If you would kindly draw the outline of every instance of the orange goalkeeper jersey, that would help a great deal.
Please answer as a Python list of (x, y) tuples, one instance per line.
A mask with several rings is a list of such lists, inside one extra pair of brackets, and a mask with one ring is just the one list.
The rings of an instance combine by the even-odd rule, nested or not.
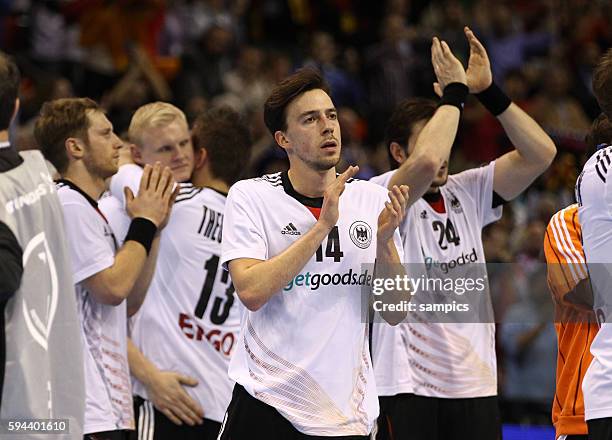
[(547, 277), (549, 286), (556, 304), (557, 319), (555, 324), (558, 340), (558, 352), (556, 378), (556, 390), (552, 413), (552, 417), (557, 437), (561, 435), (587, 435), (587, 427), (584, 417), (584, 401), (581, 387), (583, 378), (592, 359), (590, 347), (598, 329), (592, 310), (585, 306), (571, 300), (571, 295), (582, 280), (587, 280), (588, 276), (581, 239), (581, 229), (578, 219), (578, 204), (573, 204), (556, 213), (551, 219), (547, 227), (544, 242), (544, 248), (547, 264)]

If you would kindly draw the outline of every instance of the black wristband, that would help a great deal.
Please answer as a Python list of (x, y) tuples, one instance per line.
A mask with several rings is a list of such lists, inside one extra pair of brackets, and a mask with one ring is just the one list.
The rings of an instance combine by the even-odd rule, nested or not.
[(510, 105), (512, 101), (493, 81), (492, 84), (485, 90), (475, 95), (476, 97), (487, 110), (496, 117), (505, 111)]
[(458, 82), (454, 82), (449, 84), (444, 88), (443, 95), (437, 107), (444, 105), (451, 105), (457, 107), (460, 111), (463, 110), (464, 104), (466, 100), (467, 96), (469, 92), (467, 85)]
[(147, 256), (149, 252), (155, 235), (157, 231), (157, 226), (150, 220), (141, 217), (137, 217), (132, 220), (127, 234), (125, 238), (125, 242), (130, 240), (138, 242), (146, 249)]

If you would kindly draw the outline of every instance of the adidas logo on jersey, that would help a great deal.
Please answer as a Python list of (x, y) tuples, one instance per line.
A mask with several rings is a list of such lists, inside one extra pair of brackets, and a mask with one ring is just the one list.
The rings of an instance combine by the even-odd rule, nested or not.
[(294, 223), (290, 223), (281, 230), (281, 234), (288, 235), (301, 235), (301, 234), (293, 224)]

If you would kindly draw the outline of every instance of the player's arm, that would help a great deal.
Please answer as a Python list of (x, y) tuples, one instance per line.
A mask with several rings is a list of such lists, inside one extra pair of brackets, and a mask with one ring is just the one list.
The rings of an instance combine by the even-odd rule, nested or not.
[[(405, 216), (407, 205), (409, 188), (404, 185), (400, 187), (394, 186), (389, 192), (389, 201), (385, 203), (385, 207), (380, 214), (378, 219), (376, 261), (376, 278), (382, 278), (395, 279), (398, 275), (402, 278), (405, 274), (394, 237), (397, 229)], [(410, 301), (412, 296), (410, 291), (402, 290), (396, 291), (384, 292), (383, 303), (397, 305), (404, 301)], [(407, 315), (406, 311), (401, 312), (384, 307), (380, 312), (383, 319), (392, 325), (398, 325)]]
[[(413, 152), (407, 158), (393, 174), (387, 187), (391, 189), (395, 186), (406, 185), (410, 187), (411, 194), (408, 203), (408, 207), (421, 197), (430, 186), (443, 163), (448, 157), (456, 135), (460, 114), (459, 106), (464, 102), (467, 96), (466, 79), (466, 74), (461, 63), (452, 53), (446, 42), (441, 42), (434, 37), (431, 50), (432, 62), (437, 79), (435, 87), (438, 92), (444, 91), (442, 103), (433, 116), (426, 124), (417, 138)], [(398, 144), (392, 143), (391, 148), (393, 154), (393, 149), (402, 148)]]
[(556, 148), (553, 141), (534, 120), (515, 104), (510, 102), (507, 96), (493, 84), (492, 74), (489, 60), (486, 50), (470, 29), (466, 27), (465, 32), (470, 48), (470, 54), (467, 72), (467, 82), (470, 92), (476, 95), (484, 106), (495, 115), (503, 127), (515, 150), (505, 154), (495, 161), (494, 179), (493, 190), (505, 200), (511, 200), (524, 190), (543, 172), (548, 168), (556, 154)]
[(159, 370), (135, 345), (128, 337), (128, 361), (131, 374), (146, 387), (149, 399), (157, 409), (166, 415), (171, 421), (177, 425), (187, 424), (191, 426), (203, 423), (204, 412), (200, 405), (188, 395), (183, 386), (193, 387), (198, 385), (197, 379), (174, 372)]
[(228, 265), (233, 284), (242, 303), (251, 311), (256, 311), (264, 305), (277, 293), (291, 281), (308, 262), (338, 220), (338, 208), (339, 198), (344, 190), (346, 181), (357, 173), (358, 167), (351, 166), (334, 181), (325, 191), (323, 204), (319, 218), (313, 227), (281, 253), (265, 261), (251, 258), (239, 258), (229, 261)]
[(149, 287), (154, 275), (159, 251), (160, 235), (158, 231), (153, 239), (150, 250), (140, 274), (127, 298), (127, 311), (128, 317), (132, 316), (138, 311), (144, 300)]
[(136, 313), (142, 304), (145, 298), (155, 272), (159, 251), (161, 232), (165, 227), (170, 219), (172, 208), (180, 189), (179, 185), (175, 185), (175, 188), (171, 195), (168, 205), (168, 211), (166, 216), (162, 223), (158, 227), (145, 263), (143, 268), (136, 282), (127, 299), (127, 315), (131, 316)]
[(556, 154), (556, 148), (552, 140), (534, 120), (515, 104), (513, 102), (508, 109), (498, 116), (498, 118), (510, 140), (516, 149), (495, 160), (494, 183), (493, 189), (505, 200), (511, 200), (523, 191), (541, 174), (549, 167)]
[(543, 246), (547, 267), (547, 281), (550, 289), (557, 303), (584, 311), (592, 311), (593, 303), (593, 294), (588, 277), (588, 272), (585, 264), (585, 260), (580, 238), (580, 224), (565, 217), (574, 214), (562, 210), (554, 215), (548, 224), (545, 234)]
[(119, 305), (131, 292), (145, 264), (150, 247), (157, 229), (166, 219), (170, 210), (170, 204), (173, 197), (172, 187), (174, 183), (171, 172), (167, 167), (162, 171), (158, 162), (154, 167), (146, 166), (141, 179), (138, 196), (134, 197), (130, 189), (126, 189), (126, 205), (128, 212), (133, 219), (124, 244), (116, 255), (113, 264), (109, 267), (83, 280), (84, 286), (100, 304)]
[(593, 307), (594, 301), (593, 292), (590, 283), (588, 279), (581, 279), (578, 283), (572, 290), (565, 294), (564, 298), (566, 302), (583, 311), (593, 311)]

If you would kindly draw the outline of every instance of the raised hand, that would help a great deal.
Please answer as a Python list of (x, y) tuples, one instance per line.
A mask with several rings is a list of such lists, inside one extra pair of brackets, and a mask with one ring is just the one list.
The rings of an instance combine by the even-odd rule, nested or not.
[(398, 186), (394, 185), (391, 191), (389, 191), (389, 197), (390, 201), (385, 203), (385, 207), (379, 215), (378, 220), (377, 240), (382, 243), (383, 242), (391, 240), (396, 229), (400, 224), (405, 216), (408, 197), (409, 187), (405, 185)]
[(345, 185), (348, 179), (356, 175), (359, 170), (359, 166), (349, 166), (343, 173), (338, 176), (332, 184), (327, 187), (324, 193), (323, 203), (318, 222), (327, 228), (330, 229), (337, 223), (339, 215), (338, 204), (339, 206), (339, 198), (345, 189)]
[(470, 54), (468, 63), (468, 67), (466, 71), (467, 83), (470, 93), (474, 94), (479, 93), (487, 89), (492, 84), (492, 75), (490, 63), (487, 53), (484, 47), (476, 37), (472, 31), (467, 26), (463, 29), (468, 40), (470, 48)]
[(467, 84), (466, 73), (462, 64), (453, 54), (446, 42), (440, 40), (435, 36), (432, 43), (431, 54), (432, 63), (437, 80), (434, 84), (434, 91), (440, 96), (442, 96), (443, 91), (446, 86), (451, 83), (456, 82)]
[(159, 161), (152, 167), (147, 164), (144, 168), (143, 174), (141, 178), (138, 194), (136, 198), (129, 188), (125, 187), (126, 209), (131, 218), (140, 217), (145, 218), (153, 222), (158, 228), (163, 226), (167, 221), (171, 208), (171, 204), (176, 196), (176, 192), (172, 189), (175, 183), (171, 170), (167, 166), (162, 170)]

